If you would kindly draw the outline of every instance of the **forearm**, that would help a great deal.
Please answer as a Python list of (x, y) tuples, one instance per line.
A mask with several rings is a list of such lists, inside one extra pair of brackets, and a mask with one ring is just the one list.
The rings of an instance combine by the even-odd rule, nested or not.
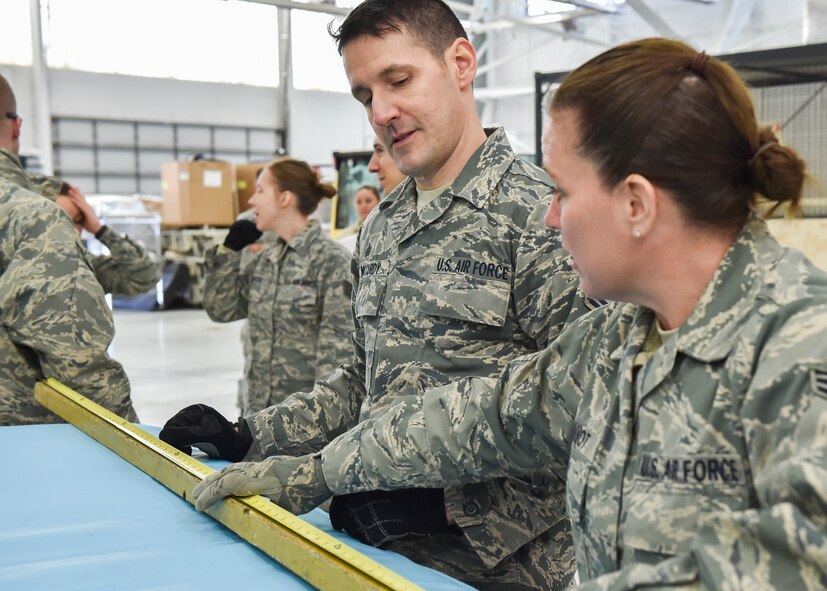
[(120, 295), (133, 295), (147, 292), (155, 286), (161, 278), (158, 264), (152, 260), (146, 251), (127, 237), (121, 235), (104, 225), (103, 232), (98, 239), (110, 250), (109, 256), (89, 257), (96, 277), (103, 287), (105, 292)]
[(241, 254), (218, 246), (207, 251), (205, 262), (205, 282), (203, 302), (203, 307), (211, 319), (217, 322), (229, 322), (247, 317), (248, 309), (248, 282), (241, 272)]
[(323, 453), (324, 472), (331, 490), (338, 494), (367, 490), (415, 487), (443, 487), (481, 481), (503, 476), (529, 474), (547, 463), (553, 455), (561, 455), (560, 446), (540, 431), (546, 412), (537, 406), (545, 404), (538, 387), (546, 361), (535, 355), (513, 361), (498, 382), (480, 378), (469, 378), (426, 392), (423, 398), (412, 396), (397, 399), (381, 416), (364, 422), (332, 443)]
[(531, 216), (525, 230), (520, 236), (516, 260), (513, 293), (520, 324), (523, 330), (535, 340), (539, 349), (543, 348), (567, 326), (590, 309), (583, 293), (579, 288), (579, 276), (571, 266), (571, 257), (561, 246), (559, 231), (546, 228), (542, 222), (543, 207), (538, 207)]
[(350, 366), (341, 366), (326, 382), (317, 382), (311, 392), (293, 394), (284, 401), (245, 418), (258, 453), (262, 457), (277, 455), (299, 455), (320, 450), (337, 436), (354, 426), (358, 419), (360, 407), (365, 395), (363, 382)]

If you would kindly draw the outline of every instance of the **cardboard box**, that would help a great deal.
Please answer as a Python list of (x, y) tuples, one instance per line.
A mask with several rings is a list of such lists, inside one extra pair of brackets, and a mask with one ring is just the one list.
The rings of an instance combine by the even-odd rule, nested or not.
[(258, 172), (268, 163), (247, 163), (234, 165), (234, 186), (236, 194), (236, 216), (240, 213), (250, 208), (248, 201), (251, 196), (255, 193), (256, 183)]
[(162, 163), (162, 223), (166, 226), (230, 226), (235, 218), (235, 200), (233, 186), (233, 171), (231, 165), (225, 162), (206, 161), (178, 162)]

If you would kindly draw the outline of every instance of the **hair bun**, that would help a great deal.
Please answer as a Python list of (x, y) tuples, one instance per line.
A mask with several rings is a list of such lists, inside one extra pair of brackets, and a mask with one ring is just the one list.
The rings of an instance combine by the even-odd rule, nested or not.
[(759, 132), (759, 145), (749, 162), (749, 166), (753, 189), (768, 199), (779, 204), (788, 202), (792, 211), (798, 210), (805, 178), (806, 162), (793, 150), (780, 144), (774, 130), (770, 127), (764, 127)]
[(323, 198), (331, 199), (336, 195), (337, 191), (336, 187), (331, 184), (327, 183), (323, 183), (319, 182), (318, 187), (319, 191)]

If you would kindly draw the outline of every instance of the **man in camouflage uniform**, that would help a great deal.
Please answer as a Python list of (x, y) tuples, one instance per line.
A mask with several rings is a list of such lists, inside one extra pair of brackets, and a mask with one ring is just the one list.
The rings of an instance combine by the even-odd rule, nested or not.
[(122, 366), (108, 356), (107, 349), (114, 335), (114, 326), (100, 286), (84, 258), (84, 251), (65, 215), (53, 203), (0, 177), (0, 346), (0, 425), (11, 425), (56, 422), (61, 420), (34, 401), (33, 388), (37, 380), (53, 377), (128, 420), (138, 421), (130, 400), (130, 386)]
[(147, 292), (155, 286), (160, 279), (159, 267), (142, 247), (127, 237), (102, 224), (86, 201), (82, 193), (58, 178), (41, 175), (27, 175), (18, 156), (20, 131), (22, 120), (16, 113), (16, 103), (14, 95), (6, 79), (0, 75), (0, 103), (3, 107), (4, 125), (0, 126), (0, 177), (57, 202), (69, 215), (79, 232), (84, 228), (109, 249), (110, 255), (96, 256), (86, 252), (86, 258), (106, 293), (129, 296)]
[[(454, 14), (440, 2), (367, 1), (355, 9), (342, 26), (343, 31), (370, 11), (390, 14), (401, 30), (381, 29), (381, 37), (362, 31), (339, 39), (354, 96), (366, 105), (369, 119), (399, 168), (411, 175), (375, 208), (363, 225), (352, 263), (355, 355), (353, 364), (342, 368), (307, 394), (298, 394), (279, 405), (245, 418), (260, 456), (307, 453), (318, 450), (355, 421), (380, 417), (398, 396), (419, 397), (426, 390), (465, 376), (496, 376), (513, 357), (539, 350), (558, 334), (567, 322), (587, 309), (558, 233), (545, 228), (542, 219), (552, 190), (546, 174), (516, 157), (501, 129), (484, 130), (477, 115), (472, 90), (477, 58)], [(384, 536), (346, 530), (363, 540), (386, 547), (482, 589), (557, 589), (569, 585), (574, 569), (569, 524), (564, 501), (563, 465), (551, 463), (519, 478), (496, 478), (483, 483), (388, 498), (377, 492), (384, 513), (364, 530), (386, 528), (393, 518), (402, 526)], [(417, 73), (411, 92), (386, 90), (373, 76), (389, 65)], [(448, 43), (435, 56), (419, 35), (449, 21), (453, 24)], [(368, 512), (371, 498), (345, 498), (344, 504), (335, 498), (330, 512), (335, 526), (342, 503), (345, 516)], [(448, 528), (427, 528), (422, 524), (447, 512), (454, 523)], [(410, 24), (418, 33), (412, 34), (405, 23), (419, 14), (434, 19)], [(417, 160), (433, 154), (442, 165), (420, 165)], [(371, 15), (368, 26), (385, 27)]]

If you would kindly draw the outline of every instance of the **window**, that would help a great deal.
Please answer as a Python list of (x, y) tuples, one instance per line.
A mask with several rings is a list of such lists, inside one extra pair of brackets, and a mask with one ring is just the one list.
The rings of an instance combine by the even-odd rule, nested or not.
[(291, 10), (291, 21), (293, 80), (293, 88), (300, 90), (320, 90), (350, 93), (350, 88), (344, 70), (341, 57), (338, 53), (335, 42), (328, 33), (328, 24), (336, 18), (329, 14), (298, 10)]
[(31, 25), (29, 0), (2, 0), (2, 21), (4, 25), (5, 33), (0, 36), (0, 63), (27, 66), (31, 66), (33, 61), (32, 54)]
[(234, 0), (72, 0), (49, 0), (47, 38), (49, 67), (128, 75), (229, 83), (238, 83), (274, 87), (279, 85), (277, 8), (270, 6)]

